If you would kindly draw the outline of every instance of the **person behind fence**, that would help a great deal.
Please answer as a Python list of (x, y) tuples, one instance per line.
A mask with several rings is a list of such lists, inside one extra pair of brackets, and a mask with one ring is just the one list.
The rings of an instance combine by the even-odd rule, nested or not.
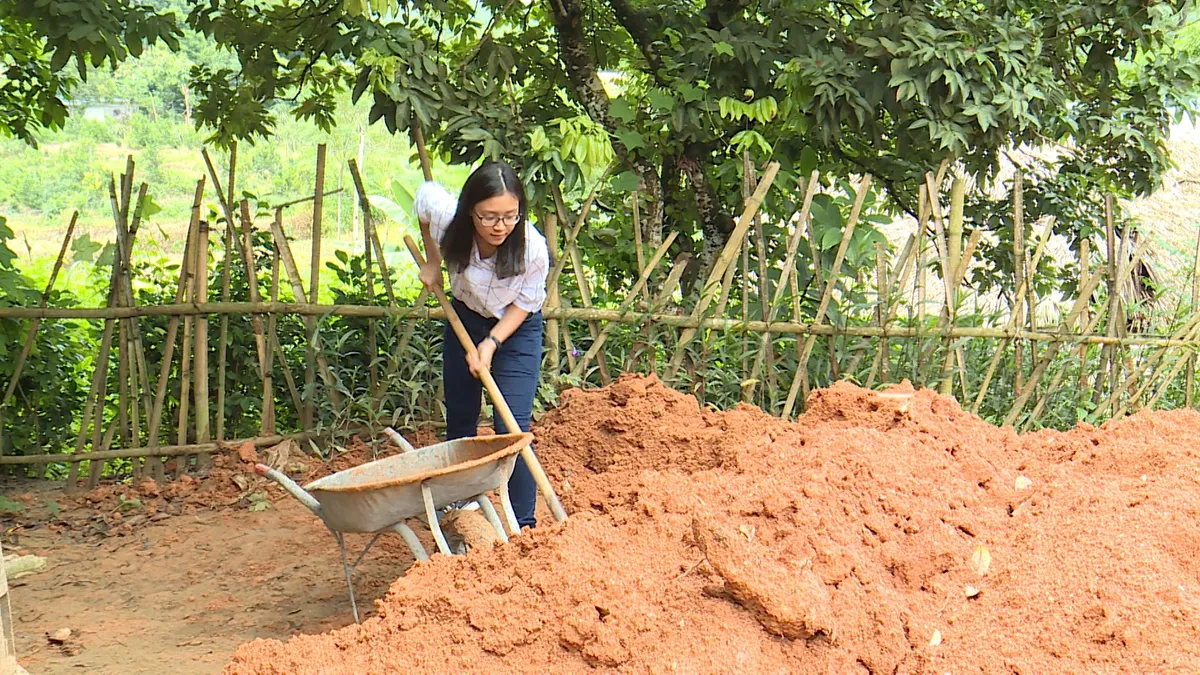
[[(467, 178), (457, 200), (438, 182), (428, 181), (419, 188), (413, 201), (426, 252), (426, 262), (420, 271), (420, 281), (430, 291), (443, 286), (442, 261), (449, 273), (453, 306), (478, 349), (478, 360), (469, 357), (447, 321), (444, 330), (443, 376), (448, 441), (476, 435), (481, 403), (481, 371), (489, 369), (522, 431), (529, 431), (534, 398), (539, 383), (543, 349), (543, 307), (546, 297), (546, 282), (551, 264), (546, 239), (527, 219), (526, 193), (516, 171), (506, 162), (494, 162), (482, 165)], [(535, 527), (536, 484), (522, 457), (518, 456), (508, 487), (519, 526)], [(496, 415), (493, 422), (498, 433), (510, 433), (503, 421)]]

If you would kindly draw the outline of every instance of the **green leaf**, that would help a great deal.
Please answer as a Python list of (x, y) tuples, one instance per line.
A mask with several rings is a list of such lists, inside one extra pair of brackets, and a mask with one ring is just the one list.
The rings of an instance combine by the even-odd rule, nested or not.
[(625, 193), (631, 192), (639, 187), (640, 180), (634, 172), (630, 171), (626, 171), (618, 175), (611, 181), (610, 186), (614, 191)]
[(390, 184), (392, 192), (392, 198), (404, 211), (411, 212), (414, 206), (415, 196), (408, 188), (395, 179), (393, 179)]
[(723, 41), (718, 41), (713, 44), (713, 49), (715, 54), (721, 54), (730, 57), (734, 57), (735, 54), (732, 45)]
[(96, 266), (106, 267), (111, 266), (114, 260), (115, 246), (111, 243), (107, 243), (102, 248), (95, 262)]
[(629, 129), (625, 129), (617, 132), (616, 134), (622, 144), (627, 149), (631, 151), (647, 147), (643, 137), (637, 131)]
[(684, 83), (684, 84), (679, 85), (678, 89), (683, 99), (687, 103), (692, 103), (700, 101), (704, 98), (704, 91), (699, 87)]
[(143, 219), (147, 219), (161, 212), (162, 208), (155, 202), (151, 194), (147, 193), (141, 203), (142, 215)]
[(840, 244), (842, 237), (842, 232), (833, 228), (828, 228), (822, 233), (820, 239), (820, 246), (822, 250), (829, 250)]
[(648, 92), (647, 97), (650, 103), (656, 108), (668, 112), (674, 110), (676, 103), (675, 99), (671, 95), (660, 89), (655, 89)]
[(370, 195), (368, 198), (369, 203), (374, 207), (382, 211), (390, 218), (394, 221), (402, 225), (408, 224), (412, 218), (412, 214), (411, 209), (405, 209), (392, 200), (380, 195)]
[(636, 111), (632, 109), (627, 101), (622, 98), (617, 98), (610, 102), (609, 113), (614, 117), (627, 124), (633, 121), (636, 116)]
[(100, 243), (92, 241), (88, 233), (85, 232), (74, 238), (71, 245), (72, 255), (72, 260), (76, 262), (94, 261), (97, 254), (101, 249), (103, 245)]

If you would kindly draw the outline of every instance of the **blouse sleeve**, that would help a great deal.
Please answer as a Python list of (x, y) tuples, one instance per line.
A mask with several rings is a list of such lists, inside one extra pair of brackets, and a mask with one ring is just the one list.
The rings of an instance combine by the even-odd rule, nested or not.
[(530, 313), (534, 313), (542, 309), (547, 297), (546, 286), (549, 270), (549, 254), (546, 239), (532, 224), (527, 224), (526, 261), (526, 268), (521, 280), (521, 286), (517, 297), (513, 303), (520, 308)]
[(414, 198), (413, 210), (418, 219), (428, 222), (430, 226), (430, 232), (435, 242), (440, 244), (445, 232), (457, 211), (457, 201), (441, 184), (431, 181), (427, 181), (418, 188)]

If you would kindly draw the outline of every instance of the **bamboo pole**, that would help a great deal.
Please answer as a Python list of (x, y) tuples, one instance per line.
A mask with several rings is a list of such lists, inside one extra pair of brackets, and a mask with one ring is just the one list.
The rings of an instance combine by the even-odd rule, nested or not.
[[(275, 352), (271, 347), (277, 343), (277, 315), (269, 315), (266, 333), (272, 341), (266, 350), (266, 366), (263, 373), (263, 389), (262, 436), (275, 435), (277, 427), (273, 376), (275, 363), (274, 358)], [(272, 252), (270, 296), (271, 302), (277, 302), (280, 282), (280, 256), (278, 250), (273, 247)], [(287, 372), (286, 361), (283, 366)], [(299, 402), (298, 395), (295, 402)]]
[[(1118, 335), (1118, 326), (1121, 314), (1120, 310), (1119, 281), (1117, 274), (1117, 250), (1112, 195), (1105, 195), (1104, 211), (1108, 258), (1108, 318), (1107, 333), (1114, 337)], [(1105, 369), (1110, 390), (1114, 387), (1118, 380), (1120, 364), (1116, 345), (1109, 345), (1107, 351), (1107, 361)], [(1097, 390), (1101, 389), (1097, 381)]]
[[(193, 333), (194, 315), (186, 315), (183, 322), (183, 334), (181, 348), (180, 385), (178, 418), (176, 439), (178, 444), (186, 444), (188, 437), (188, 424), (191, 395), (193, 356)], [(198, 306), (195, 281), (200, 263), (198, 259), (201, 198), (203, 190), (203, 177), (198, 185), (188, 231), (194, 232), (186, 266), (185, 291), (185, 302), (193, 306)], [(177, 458), (175, 472), (177, 478), (185, 473), (190, 458), (185, 456)]]
[[(1079, 266), (1079, 276), (1078, 287), (1083, 288), (1090, 276), (1090, 246), (1089, 237), (1085, 236), (1080, 239)], [(1087, 345), (1081, 345), (1078, 349), (1078, 358), (1080, 362), (1078, 389), (1079, 401), (1086, 397), (1088, 378), (1086, 364), (1088, 349)], [(1082, 323), (1087, 324), (1089, 320), (1090, 306), (1084, 308), (1081, 317)]]
[[(128, 447), (133, 446), (129, 411), (130, 384), (129, 380), (130, 374), (129, 362), (131, 353), (129, 342), (128, 322), (122, 319), (118, 326), (118, 381), (118, 412), (117, 423), (122, 446)], [(93, 465), (93, 469), (99, 469), (103, 465)], [(93, 471), (93, 476), (98, 472)]]
[[(1035, 391), (1044, 371), (1053, 360), (1063, 343), (1056, 342), (1050, 344), (1044, 352), (1040, 360), (1035, 363), (1022, 389), (1016, 390), (1017, 394), (1011, 407), (1001, 426), (1013, 425), (1019, 417), (1030, 397)], [(1069, 327), (1078, 317), (1082, 307), (1086, 302), (1093, 288), (1085, 288), (1083, 293), (1077, 299), (1075, 305), (1062, 323), (1063, 327)], [(1089, 281), (1090, 285), (1099, 279)]]
[(884, 332), (878, 342), (878, 348), (875, 359), (869, 372), (866, 384), (867, 389), (873, 388), (877, 371), (880, 373), (880, 380), (886, 383), (888, 379), (888, 373), (889, 349), (886, 328), (890, 318), (891, 311), (889, 303), (888, 272), (884, 244), (876, 241), (875, 248), (876, 256), (877, 288), (876, 319), (879, 326)]
[[(735, 227), (709, 275), (693, 315), (697, 318), (701, 318), (720, 290), (718, 283), (723, 277), (725, 272), (736, 256), (745, 234), (774, 180), (779, 168), (778, 162), (770, 162), (753, 195), (747, 203)], [(687, 345), (695, 337), (697, 330), (687, 329), (682, 333), (674, 355), (666, 370), (666, 379), (672, 379), (682, 360)]]
[[(180, 322), (180, 316), (172, 316), (168, 324), (163, 356), (160, 365), (152, 411), (148, 419), (148, 447), (157, 447), (172, 360)], [(180, 268), (175, 299), (177, 304), (186, 298), (192, 258), (195, 246), (196, 228), (194, 223), (190, 223)], [(156, 482), (164, 479), (162, 462), (159, 456), (149, 455), (146, 461), (147, 468)], [(195, 202), (201, 201), (203, 187), (203, 178), (198, 184)], [(183, 396), (180, 401), (183, 406)]]
[[(962, 244), (963, 230), (963, 214), (965, 191), (965, 183), (961, 177), (954, 177), (951, 188), (951, 208), (946, 228), (947, 245), (945, 249), (947, 268), (952, 274), (946, 280), (946, 298), (945, 313), (948, 325), (953, 326), (957, 322), (960, 279), (956, 273), (963, 258)], [(946, 351), (947, 357), (944, 362), (940, 386), (940, 393), (948, 395), (952, 392), (953, 380), (950, 373), (952, 360), (958, 356), (951, 339), (946, 340)]]
[[(819, 184), (819, 171), (813, 170), (806, 187), (801, 179), (799, 187), (804, 194), (798, 220), (789, 239), (780, 277), (772, 295), (768, 313), (765, 319), (768, 324), (774, 321), (780, 308), (784, 296), (783, 289), (790, 287), (793, 301), (794, 320), (800, 320), (800, 303), (795, 275), (797, 254), (800, 242), (810, 230), (810, 215), (812, 202)], [(814, 268), (817, 275), (821, 272), (814, 236), (811, 246)], [(769, 392), (770, 404), (773, 410), (775, 391)], [(802, 353), (802, 347), (797, 343), (797, 357)]]
[[(1141, 398), (1152, 382), (1148, 381), (1142, 384), (1131, 399), (1120, 405), (1120, 396), (1140, 383), (1140, 377), (1147, 369), (1159, 361), (1167, 352), (1168, 347), (1162, 346), (1155, 352), (1137, 369), (1130, 368), (1130, 374), (1119, 383), (1113, 382), (1108, 399), (1096, 409), (1101, 410), (1111, 407), (1113, 420), (1120, 418), (1133, 402)], [(1169, 336), (1172, 340), (1194, 340), (1200, 333), (1196, 330), (1200, 324), (1200, 315), (1192, 315), (1186, 323)], [(1126, 278), (1148, 248), (1148, 243), (1144, 240), (1135, 253), (1133, 259), (1127, 259), (1123, 249), (1121, 257), (1122, 263), (1118, 269), (1118, 278)], [(1119, 342), (1113, 345), (1114, 348), (1122, 346)]]
[[(121, 191), (118, 197), (115, 179), (110, 179), (110, 201), (113, 211), (116, 234), (116, 242), (110, 277), (108, 305), (112, 309), (123, 304), (124, 270), (129, 258), (131, 239), (126, 234), (122, 225), (128, 213), (126, 201), (130, 192), (133, 170), (133, 161), (131, 155), (127, 161), (126, 173), (122, 175)], [(92, 448), (96, 449), (102, 441), (103, 413), (106, 406), (108, 369), (114, 325), (112, 320), (107, 320), (105, 327), (101, 348), (103, 352), (98, 360), (97, 371), (100, 380), (95, 399), (95, 415), (92, 438)], [(129, 374), (121, 368), (121, 356), (125, 355), (127, 364), (127, 322), (121, 320), (118, 343), (118, 383), (126, 381), (120, 376)], [(94, 487), (101, 477), (103, 468), (102, 464), (89, 464), (88, 488)], [(75, 487), (78, 465), (73, 463), (69, 478), (70, 487)], [(126, 422), (119, 404), (117, 424), (123, 428)], [(127, 415), (127, 391), (125, 391), (126, 407), (125, 411)]]
[(414, 117), (411, 122), (410, 129), (411, 136), (418, 153), (419, 161), (426, 181), (432, 181), (433, 177), (431, 169), (431, 162), (426, 147), (421, 127), (417, 120)]
[[(652, 274), (679, 233), (673, 231), (653, 255), (647, 267), (642, 272), (632, 288), (617, 310), (620, 316), (626, 316), (629, 310), (642, 292)], [(576, 366), (570, 373), (573, 378), (581, 376), (588, 363), (599, 354), (611, 331), (617, 326), (619, 322), (609, 322), (600, 332), (589, 348), (577, 362)]]
[[(228, 192), (223, 192), (214, 165), (206, 148), (202, 148), (202, 155), (225, 217), (226, 224), (223, 249), (221, 302), (229, 302), (231, 298), (231, 269), (234, 240), (233, 209), (230, 202), (233, 198), (235, 185), (237, 149), (236, 141), (231, 144), (230, 151), (228, 181)], [(217, 374), (216, 423), (215, 435), (218, 441), (225, 438), (225, 423), (226, 377), (228, 353), (229, 315), (222, 315), (220, 319)]]
[[(281, 218), (276, 218), (271, 225), (276, 248), (279, 252), (295, 298), (300, 306), (314, 306), (309, 304), (289, 243), (283, 230)], [(342, 398), (335, 386), (336, 381), (326, 358), (318, 350), (316, 354), (316, 361), (318, 366), (328, 394), (335, 407), (341, 408)], [(315, 323), (316, 316), (332, 313), (330, 312), (312, 312), (307, 323), (311, 326)], [(306, 408), (311, 407), (311, 401), (305, 401)], [(387, 313), (387, 308), (376, 308)], [(310, 340), (309, 356), (312, 353)], [(260, 313), (270, 313), (265, 311)], [(382, 316), (387, 314), (378, 314)]]
[[(266, 435), (268, 428), (273, 428), (275, 423), (273, 405), (274, 396), (270, 362), (271, 354), (262, 318), (260, 314), (251, 314), (251, 321), (255, 336), (257, 363), (262, 391), (262, 407), (260, 421), (261, 434)], [(252, 233), (253, 227), (253, 219), (250, 212), (248, 200), (244, 199), (240, 202), (242, 256), (247, 278), (248, 292), (251, 302), (256, 303), (261, 301), (257, 268), (254, 256)]]
[[(1038, 399), (1027, 420), (1035, 420), (1039, 419), (1046, 405), (1050, 399), (1058, 390), (1059, 386), (1067, 373), (1067, 369), (1063, 368), (1056, 372), (1048, 387), (1044, 388)], [(1087, 332), (1092, 331), (1106, 312), (1102, 309), (1099, 313), (1089, 318), (1089, 314), (1085, 311), (1081, 311), (1075, 324), (1080, 325), (1081, 332)], [(1089, 277), (1087, 283), (1094, 289), (1094, 285)], [(1023, 427), (1028, 428), (1028, 421)]]
[[(557, 319), (546, 320), (546, 336), (548, 345), (549, 369), (553, 377), (557, 378), (561, 372), (561, 345), (560, 324)], [(557, 215), (547, 213), (544, 218), (545, 232), (551, 260), (559, 259), (558, 240), (558, 222)], [(547, 279), (547, 307), (553, 309), (561, 306), (561, 297), (559, 292), (558, 277)]]
[[(144, 347), (137, 319), (131, 318), (121, 322), (119, 331), (118, 354), (119, 407), (118, 420), (124, 444), (129, 444), (135, 436), (140, 441), (139, 401), (144, 406), (146, 416), (150, 413), (149, 387)], [(127, 159), (126, 173), (122, 175), (120, 195), (118, 199), (115, 181), (110, 180), (110, 199), (116, 230), (116, 251), (120, 257), (117, 278), (117, 306), (133, 307), (136, 303), (132, 283), (132, 243), (139, 228), (148, 189), (146, 182), (141, 184), (131, 224), (129, 202), (132, 191), (134, 164), (131, 154)], [(134, 477), (141, 477), (141, 465), (134, 463)], [(98, 480), (100, 474), (96, 473), (94, 480)], [(122, 396), (125, 400), (123, 404), (119, 401)]]
[[(824, 319), (845, 258), (848, 247), (860, 216), (865, 197), (870, 188), (871, 180), (870, 174), (865, 174), (859, 186), (857, 195), (839, 245), (829, 277), (824, 287), (819, 307), (813, 324), (820, 324)], [(794, 378), (785, 403), (783, 415), (784, 419), (790, 419), (799, 391), (800, 377)], [(806, 340), (799, 360), (797, 374), (807, 372), (807, 366), (815, 341), (815, 336), (809, 336)]]
[[(1000, 348), (994, 352), (976, 398), (970, 411), (977, 414), (987, 394), (992, 380), (1002, 357), (1006, 353), (1011, 341), (1006, 338)], [(1018, 283), (1014, 297), (1014, 306), (1004, 329), (1010, 331), (1020, 324), (1021, 314), (1017, 306), (1025, 295), (1024, 291), (1029, 279), (1022, 277)], [(1053, 232), (1053, 221), (1049, 221), (1043, 231), (1033, 257), (1033, 266), (1039, 263), (1046, 246)], [(1088, 285), (1086, 280), (1080, 286), (1080, 293)], [(1086, 302), (1081, 308), (1081, 312), (1086, 312), (1088, 306)]]
[[(890, 275), (885, 275), (883, 282), (885, 287), (888, 291), (885, 295), (885, 304), (886, 310), (884, 324), (881, 330), (880, 340), (886, 343), (890, 333), (886, 327), (898, 316), (899, 304), (892, 305), (890, 295), (897, 289), (903, 289), (907, 283), (910, 271), (915, 266), (910, 264), (915, 254), (915, 235), (910, 234)], [(890, 363), (890, 351), (886, 351), (882, 354), (878, 352), (873, 359), (868, 378), (867, 389), (872, 388), (875, 374), (884, 368), (882, 381), (886, 382), (890, 376), (886, 371), (887, 367), (884, 363), (885, 356)], [(885, 255), (884, 264), (887, 264)]]
[[(962, 400), (966, 400), (970, 397), (967, 391), (965, 358), (961, 345), (955, 347), (953, 338), (949, 336), (945, 337), (946, 355), (941, 376), (943, 392), (948, 395), (952, 392), (953, 376), (951, 369), (953, 365), (952, 359), (957, 361)], [(960, 253), (960, 259), (953, 264), (950, 284), (955, 290), (956, 295), (963, 282), (967, 268), (982, 237), (983, 231), (977, 228), (972, 233), (965, 248)], [(954, 306), (947, 307), (944, 315), (939, 317), (935, 330), (940, 329), (943, 323), (949, 328), (956, 325), (958, 312), (957, 302)]]
[(85, 453), (77, 455), (48, 453), (6, 457), (0, 458), (0, 465), (29, 465), (91, 461), (102, 461), (113, 459), (147, 457), (176, 457), (237, 448), (247, 443), (252, 443), (257, 447), (270, 447), (288, 440), (303, 441), (328, 435), (330, 431), (308, 432), (233, 440), (225, 442), (161, 446), (152, 446)]
[[(799, 218), (788, 241), (787, 250), (781, 271), (781, 275), (774, 292), (767, 321), (772, 322), (780, 309), (784, 295), (782, 289), (794, 280), (794, 273), (796, 266), (796, 258), (800, 242), (808, 231), (812, 201), (819, 184), (819, 171), (814, 169), (806, 186), (802, 184), (801, 189), (804, 193), (803, 201), (799, 214)], [(799, 320), (799, 314), (793, 318)]]
[[(104, 418), (104, 411), (106, 406), (108, 365), (115, 325), (114, 320), (107, 320), (101, 341), (100, 350), (92, 383), (94, 406), (94, 418), (92, 440), (92, 448), (99, 448)], [(79, 463), (73, 463), (68, 478), (68, 486), (73, 489), (76, 485)], [(86, 437), (87, 430), (86, 426), (81, 426), (80, 435), (76, 442), (77, 454), (82, 448), (81, 439)], [(92, 482), (91, 476), (99, 472), (89, 464), (89, 488)], [(110, 287), (110, 305), (116, 301), (115, 288)]]
[[(1164, 358), (1169, 350), (1165, 347), (1161, 347), (1149, 356), (1138, 368), (1138, 377), (1131, 377), (1124, 379), (1120, 386), (1116, 388), (1110, 398), (1117, 401), (1122, 393), (1131, 390), (1136, 382), (1140, 384), (1134, 394), (1123, 404), (1117, 407), (1113, 415), (1113, 419), (1120, 419), (1128, 410), (1133, 401), (1139, 400), (1155, 382), (1155, 377), (1144, 378), (1139, 377)], [(1172, 334), (1173, 339), (1196, 339), (1200, 334), (1200, 315), (1192, 315), (1186, 323)], [(1148, 405), (1153, 405), (1186, 364), (1186, 358), (1177, 360), (1165, 379), (1165, 384), (1153, 395), (1152, 402)]]
[[(1012, 196), (1014, 283), (1014, 288), (1025, 288), (1029, 284), (1025, 268), (1023, 186), (1023, 170), (1017, 167), (1013, 181)], [(1019, 342), (1014, 344), (1014, 391), (1020, 391), (1023, 387), (1023, 345)], [(1020, 326), (1024, 319), (1026, 302), (1024, 293), (1019, 293), (1013, 296), (1013, 310), (1016, 314), (1016, 322)]]
[[(757, 213), (745, 233), (740, 249), (740, 262), (741, 318), (744, 323), (750, 320), (750, 258), (751, 232), (757, 224)], [(749, 365), (747, 357), (747, 340), (744, 339), (747, 334), (743, 331), (743, 339), (737, 342), (740, 353), (739, 360), (741, 371), (741, 389), (743, 402), (750, 403), (746, 386), (749, 377)], [(750, 161), (748, 150), (742, 153), (743, 165), (743, 203), (752, 196), (756, 179), (754, 166)], [(701, 361), (707, 361), (706, 357)]]
[[(115, 308), (80, 309), (76, 308), (0, 308), (0, 317), (33, 318), (63, 318), (99, 320), (154, 316), (171, 316), (275, 314), (306, 316), (340, 316), (366, 318), (390, 318), (406, 321), (445, 319), (445, 314), (437, 308), (393, 308), (359, 305), (323, 305), (302, 303), (242, 302), (212, 302), (202, 307), (189, 302), (180, 304)], [(698, 330), (765, 332), (822, 337), (880, 337), (884, 332), (877, 326), (843, 326), (797, 322), (774, 322), (768, 325), (758, 319), (744, 323), (739, 319), (704, 318), (698, 319), (691, 315), (663, 314), (648, 318), (662, 326)], [(1018, 339), (1041, 342), (1063, 342), (1072, 340), (1055, 331), (959, 326), (950, 333), (957, 338)], [(1131, 346), (1162, 345), (1185, 347), (1200, 346), (1200, 341), (1174, 340), (1160, 335), (1131, 333), (1128, 337), (1112, 337), (1100, 334), (1083, 336), (1086, 344)], [(564, 307), (545, 311), (547, 317), (565, 321), (615, 321), (627, 324), (637, 323), (628, 317), (623, 319), (616, 309)], [(914, 327), (897, 326), (887, 329), (888, 338), (915, 338), (919, 331)]]
[(631, 193), (632, 223), (633, 236), (635, 244), (636, 262), (639, 270), (645, 269), (645, 264), (640, 217), (639, 191), (635, 190)]
[[(197, 314), (195, 321), (195, 344), (193, 349), (194, 365), (193, 363), (194, 378), (196, 437), (198, 443), (207, 443), (210, 439), (209, 376), (208, 357), (208, 323), (207, 314)], [(194, 302), (203, 305), (208, 303), (209, 286), (208, 263), (209, 231), (207, 221), (200, 220), (197, 236), (197, 263), (195, 281), (196, 294)], [(207, 466), (209, 459), (208, 455), (202, 454), (197, 457), (197, 466), (202, 469)]]
[[(1003, 425), (1010, 425), (1019, 417), (1020, 413), (1039, 382), (1041, 375), (1062, 346), (1063, 341), (1057, 341), (1050, 344), (1037, 364), (1024, 388), (1019, 392)], [(1064, 330), (1068, 329), (1078, 318), (1084, 307), (1086, 307), (1100, 279), (1099, 274), (1089, 279), (1088, 286), (1082, 289), (1066, 319), (1062, 323)], [(1128, 263), (1121, 271), (1126, 272), (1134, 266), (1148, 249), (1149, 240), (1144, 240)], [(1115, 404), (1121, 392), (1114, 390), (1109, 398), (1098, 410)], [(1120, 337), (1110, 344), (1114, 346), (1124, 344)], [(1099, 312), (1092, 322), (1097, 322), (1100, 317)], [(1112, 320), (1110, 316), (1107, 321), (1111, 324)]]
[[(583, 204), (575, 227), (570, 238), (565, 243), (567, 257), (571, 262), (582, 304), (586, 310), (592, 308), (592, 300), (591, 289), (577, 244), (577, 236), (590, 212), (600, 180), (593, 187)], [(566, 220), (567, 216), (561, 192), (557, 185), (551, 185), (551, 192), (560, 218)], [(610, 383), (612, 378), (605, 360), (601, 358), (598, 362), (598, 370), (602, 384), (606, 385)], [(594, 343), (598, 339), (599, 327), (593, 322), (588, 322), (588, 329)], [(578, 364), (572, 364), (573, 371)]]
[[(1144, 407), (1151, 410), (1163, 394), (1164, 395), (1178, 374), (1180, 369), (1186, 364), (1186, 359), (1179, 359), (1176, 363), (1166, 377), (1163, 379), (1161, 387), (1153, 394)], [(1192, 336), (1200, 335), (1200, 331), (1193, 330)], [(1118, 417), (1124, 413), (1124, 408), (1119, 412)]]
[[(3, 434), (2, 417), (14, 394), (19, 382), (25, 364), (32, 349), (41, 322), (41, 318), (33, 318), (24, 338), (22, 348), (13, 366), (13, 373), (0, 402), (0, 434)], [(68, 227), (45, 289), (39, 301), (39, 308), (46, 308), (55, 283), (63, 265), (78, 220), (79, 212), (75, 211), (70, 220)], [(3, 450), (3, 443), (0, 443), (0, 455)]]
[[(923, 331), (926, 320), (927, 286), (927, 265), (925, 256), (926, 234), (930, 213), (928, 188), (923, 184), (918, 187), (919, 198), (918, 205), (918, 223), (915, 231), (916, 243), (915, 274), (917, 289), (916, 325), (919, 332)], [(924, 371), (923, 352), (923, 336), (919, 333), (915, 348), (914, 370), (912, 376), (913, 380), (920, 382)]]
[[(240, 233), (240, 245), (242, 260), (246, 274), (249, 298), (252, 303), (261, 303), (261, 297), (253, 246), (253, 218), (250, 212), (248, 200), (244, 199), (240, 203), (240, 214), (241, 218)], [(266, 385), (268, 352), (264, 326), (260, 315), (252, 313), (251, 318), (252, 327), (255, 335), (257, 362), (260, 378), (264, 380), (264, 395)]]
[[(643, 313), (637, 315), (636, 325), (642, 326), (645, 330), (650, 331), (655, 323), (650, 319), (660, 313), (662, 309), (670, 300), (682, 277), (689, 263), (690, 257), (687, 253), (680, 253), (674, 261), (672, 269), (656, 295)], [(648, 331), (646, 347), (650, 356), (647, 371), (652, 373), (656, 371), (655, 357), (656, 353)], [(626, 372), (635, 372), (634, 352), (630, 352), (630, 360), (625, 367)]]
[[(767, 251), (761, 218), (756, 215), (753, 221), (755, 237), (755, 245), (758, 261), (758, 270), (760, 315), (765, 324), (770, 322), (772, 292), (767, 267)], [(768, 330), (762, 334), (762, 339), (755, 363), (752, 379), (761, 380), (763, 376), (763, 367), (768, 366), (766, 370), (766, 382), (763, 389), (764, 395), (764, 408), (770, 409), (769, 401), (773, 396), (776, 385), (776, 372), (774, 367), (773, 342), (771, 334)], [(754, 393), (752, 384), (750, 393)]]
[[(367, 256), (369, 261), (372, 248), (379, 265), (381, 278), (384, 284), (384, 288), (389, 304), (393, 306), (397, 304), (393, 283), (382, 245), (373, 218), (370, 202), (359, 167), (354, 159), (349, 159), (348, 164), (351, 175), (359, 200), (359, 207), (363, 213), (364, 229), (370, 231), (367, 235)], [(368, 263), (368, 274), (371, 266)]]
[[(319, 300), (319, 285), (321, 242), (321, 221), (322, 217), (326, 151), (325, 143), (318, 146), (311, 233), (312, 245), (312, 256), (310, 270), (310, 288), (308, 296), (314, 303)], [(305, 372), (305, 405), (302, 415), (302, 424), (305, 431), (312, 430), (315, 421), (312, 394), (315, 390), (315, 375), (318, 351), (318, 322), (316, 317), (309, 317), (307, 322), (308, 340), (308, 354)]]

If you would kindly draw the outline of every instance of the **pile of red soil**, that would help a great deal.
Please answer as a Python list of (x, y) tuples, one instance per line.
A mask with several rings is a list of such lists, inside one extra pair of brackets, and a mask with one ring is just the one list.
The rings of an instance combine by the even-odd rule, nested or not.
[(650, 378), (625, 377), (608, 389), (570, 392), (537, 430), (538, 452), (573, 517), (565, 525), (545, 525), (496, 549), (418, 563), (377, 603), (378, 615), (357, 626), (286, 641), (256, 640), (239, 647), (225, 673), (429, 672), (736, 672), (740, 673), (1081, 672), (1200, 672), (1200, 413), (1147, 413), (1102, 427), (1020, 437), (963, 412), (953, 400), (903, 385), (883, 395), (843, 384), (812, 394), (806, 416), (791, 424), (749, 408), (713, 413)]

